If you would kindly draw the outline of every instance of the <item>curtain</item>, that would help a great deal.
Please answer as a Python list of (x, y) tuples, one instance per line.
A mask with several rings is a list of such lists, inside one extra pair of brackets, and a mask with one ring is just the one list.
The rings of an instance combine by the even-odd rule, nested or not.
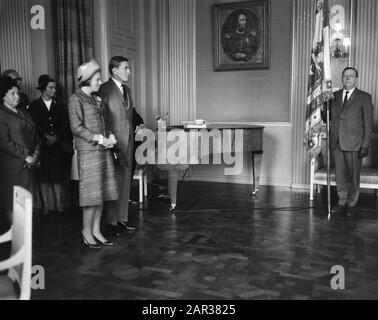
[(35, 84), (33, 80), (33, 70), (31, 62), (32, 60), (32, 44), (30, 30), (30, 8), (28, 5), (28, 1), (20, 0), (15, 0), (11, 1), (7, 0), (0, 0), (0, 68), (2, 72), (8, 69), (16, 69), (23, 79), (21, 87), (24, 93), (31, 99), (33, 99)]
[(354, 37), (352, 37), (352, 47), (355, 49), (352, 51), (351, 64), (359, 70), (359, 88), (373, 95), (374, 115), (374, 120), (375, 132), (378, 133), (378, 58), (378, 32), (378, 1), (374, 0), (363, 0), (361, 1), (356, 1), (356, 9), (354, 27)]
[(309, 157), (304, 147), (303, 141), (305, 129), (306, 110), (305, 107), (307, 97), (308, 81), (312, 43), (315, 27), (315, 2), (312, 0), (295, 0), (293, 3), (293, 39), (292, 68), (291, 102), (292, 110), (293, 136), (293, 187), (300, 187), (308, 184), (310, 168)]
[[(53, 0), (52, 8), (54, 37), (55, 67), (56, 79), (59, 86), (57, 99), (66, 106), (69, 98), (77, 89), (77, 67), (93, 58), (94, 52), (93, 27), (94, 23), (93, 12), (93, 0)], [(71, 181), (65, 188), (69, 190), (66, 207), (78, 207), (78, 200), (77, 196), (78, 192), (77, 186), (77, 182)]]
[(370, 145), (370, 156), (364, 160), (364, 165), (368, 167), (378, 167), (378, 72), (378, 32), (378, 1), (374, 0), (356, 0), (354, 20), (353, 26), (354, 30), (352, 40), (351, 65), (356, 67), (359, 72), (359, 82), (358, 87), (363, 90), (371, 94), (373, 99), (374, 113), (374, 131), (373, 138)]
[(77, 88), (77, 81), (76, 77), (77, 67), (93, 58), (94, 51), (93, 36), (93, 0), (53, 0), (53, 22), (54, 38), (55, 60), (56, 77), (61, 89), (57, 91), (62, 95), (58, 98), (66, 105), (69, 97), (74, 93)]

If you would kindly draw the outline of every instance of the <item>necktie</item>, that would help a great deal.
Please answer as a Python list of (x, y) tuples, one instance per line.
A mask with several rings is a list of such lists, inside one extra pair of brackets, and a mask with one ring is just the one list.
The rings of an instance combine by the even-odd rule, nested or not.
[(349, 92), (347, 91), (345, 95), (344, 101), (343, 104), (343, 109), (348, 101), (348, 98)]
[(126, 109), (129, 109), (129, 104), (127, 91), (127, 87), (124, 83), (122, 86), (123, 90), (123, 95), (126, 105)]

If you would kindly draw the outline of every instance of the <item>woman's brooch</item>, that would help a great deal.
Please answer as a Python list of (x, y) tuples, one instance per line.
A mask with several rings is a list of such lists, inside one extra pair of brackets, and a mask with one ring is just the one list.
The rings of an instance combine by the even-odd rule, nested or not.
[(102, 106), (101, 105), (103, 101), (101, 97), (97, 96), (96, 97), (96, 102), (98, 106)]

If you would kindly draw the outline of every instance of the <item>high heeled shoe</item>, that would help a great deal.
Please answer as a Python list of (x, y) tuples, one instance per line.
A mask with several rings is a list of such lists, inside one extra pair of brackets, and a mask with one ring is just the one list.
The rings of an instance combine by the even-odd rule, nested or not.
[(115, 246), (116, 244), (116, 242), (112, 242), (107, 240), (104, 242), (100, 241), (99, 239), (94, 236), (93, 236), (96, 242), (100, 244), (100, 245), (109, 246)]
[(83, 244), (89, 248), (94, 249), (99, 249), (102, 247), (98, 245), (96, 241), (96, 244), (92, 244), (88, 242), (88, 241), (84, 235), (82, 232), (82, 234)]

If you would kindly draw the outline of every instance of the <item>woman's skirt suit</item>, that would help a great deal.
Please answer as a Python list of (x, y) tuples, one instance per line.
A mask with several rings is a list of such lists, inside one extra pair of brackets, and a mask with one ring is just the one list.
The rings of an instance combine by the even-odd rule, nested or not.
[(101, 98), (94, 95), (88, 96), (82, 90), (78, 90), (70, 99), (68, 104), (69, 110), (70, 125), (74, 137), (76, 150), (78, 154), (79, 186), (79, 203), (81, 207), (96, 206), (102, 205), (106, 201), (113, 201), (118, 199), (117, 182), (115, 174), (115, 169), (111, 151), (92, 141), (95, 134), (107, 135), (107, 127), (102, 113), (103, 107)]

